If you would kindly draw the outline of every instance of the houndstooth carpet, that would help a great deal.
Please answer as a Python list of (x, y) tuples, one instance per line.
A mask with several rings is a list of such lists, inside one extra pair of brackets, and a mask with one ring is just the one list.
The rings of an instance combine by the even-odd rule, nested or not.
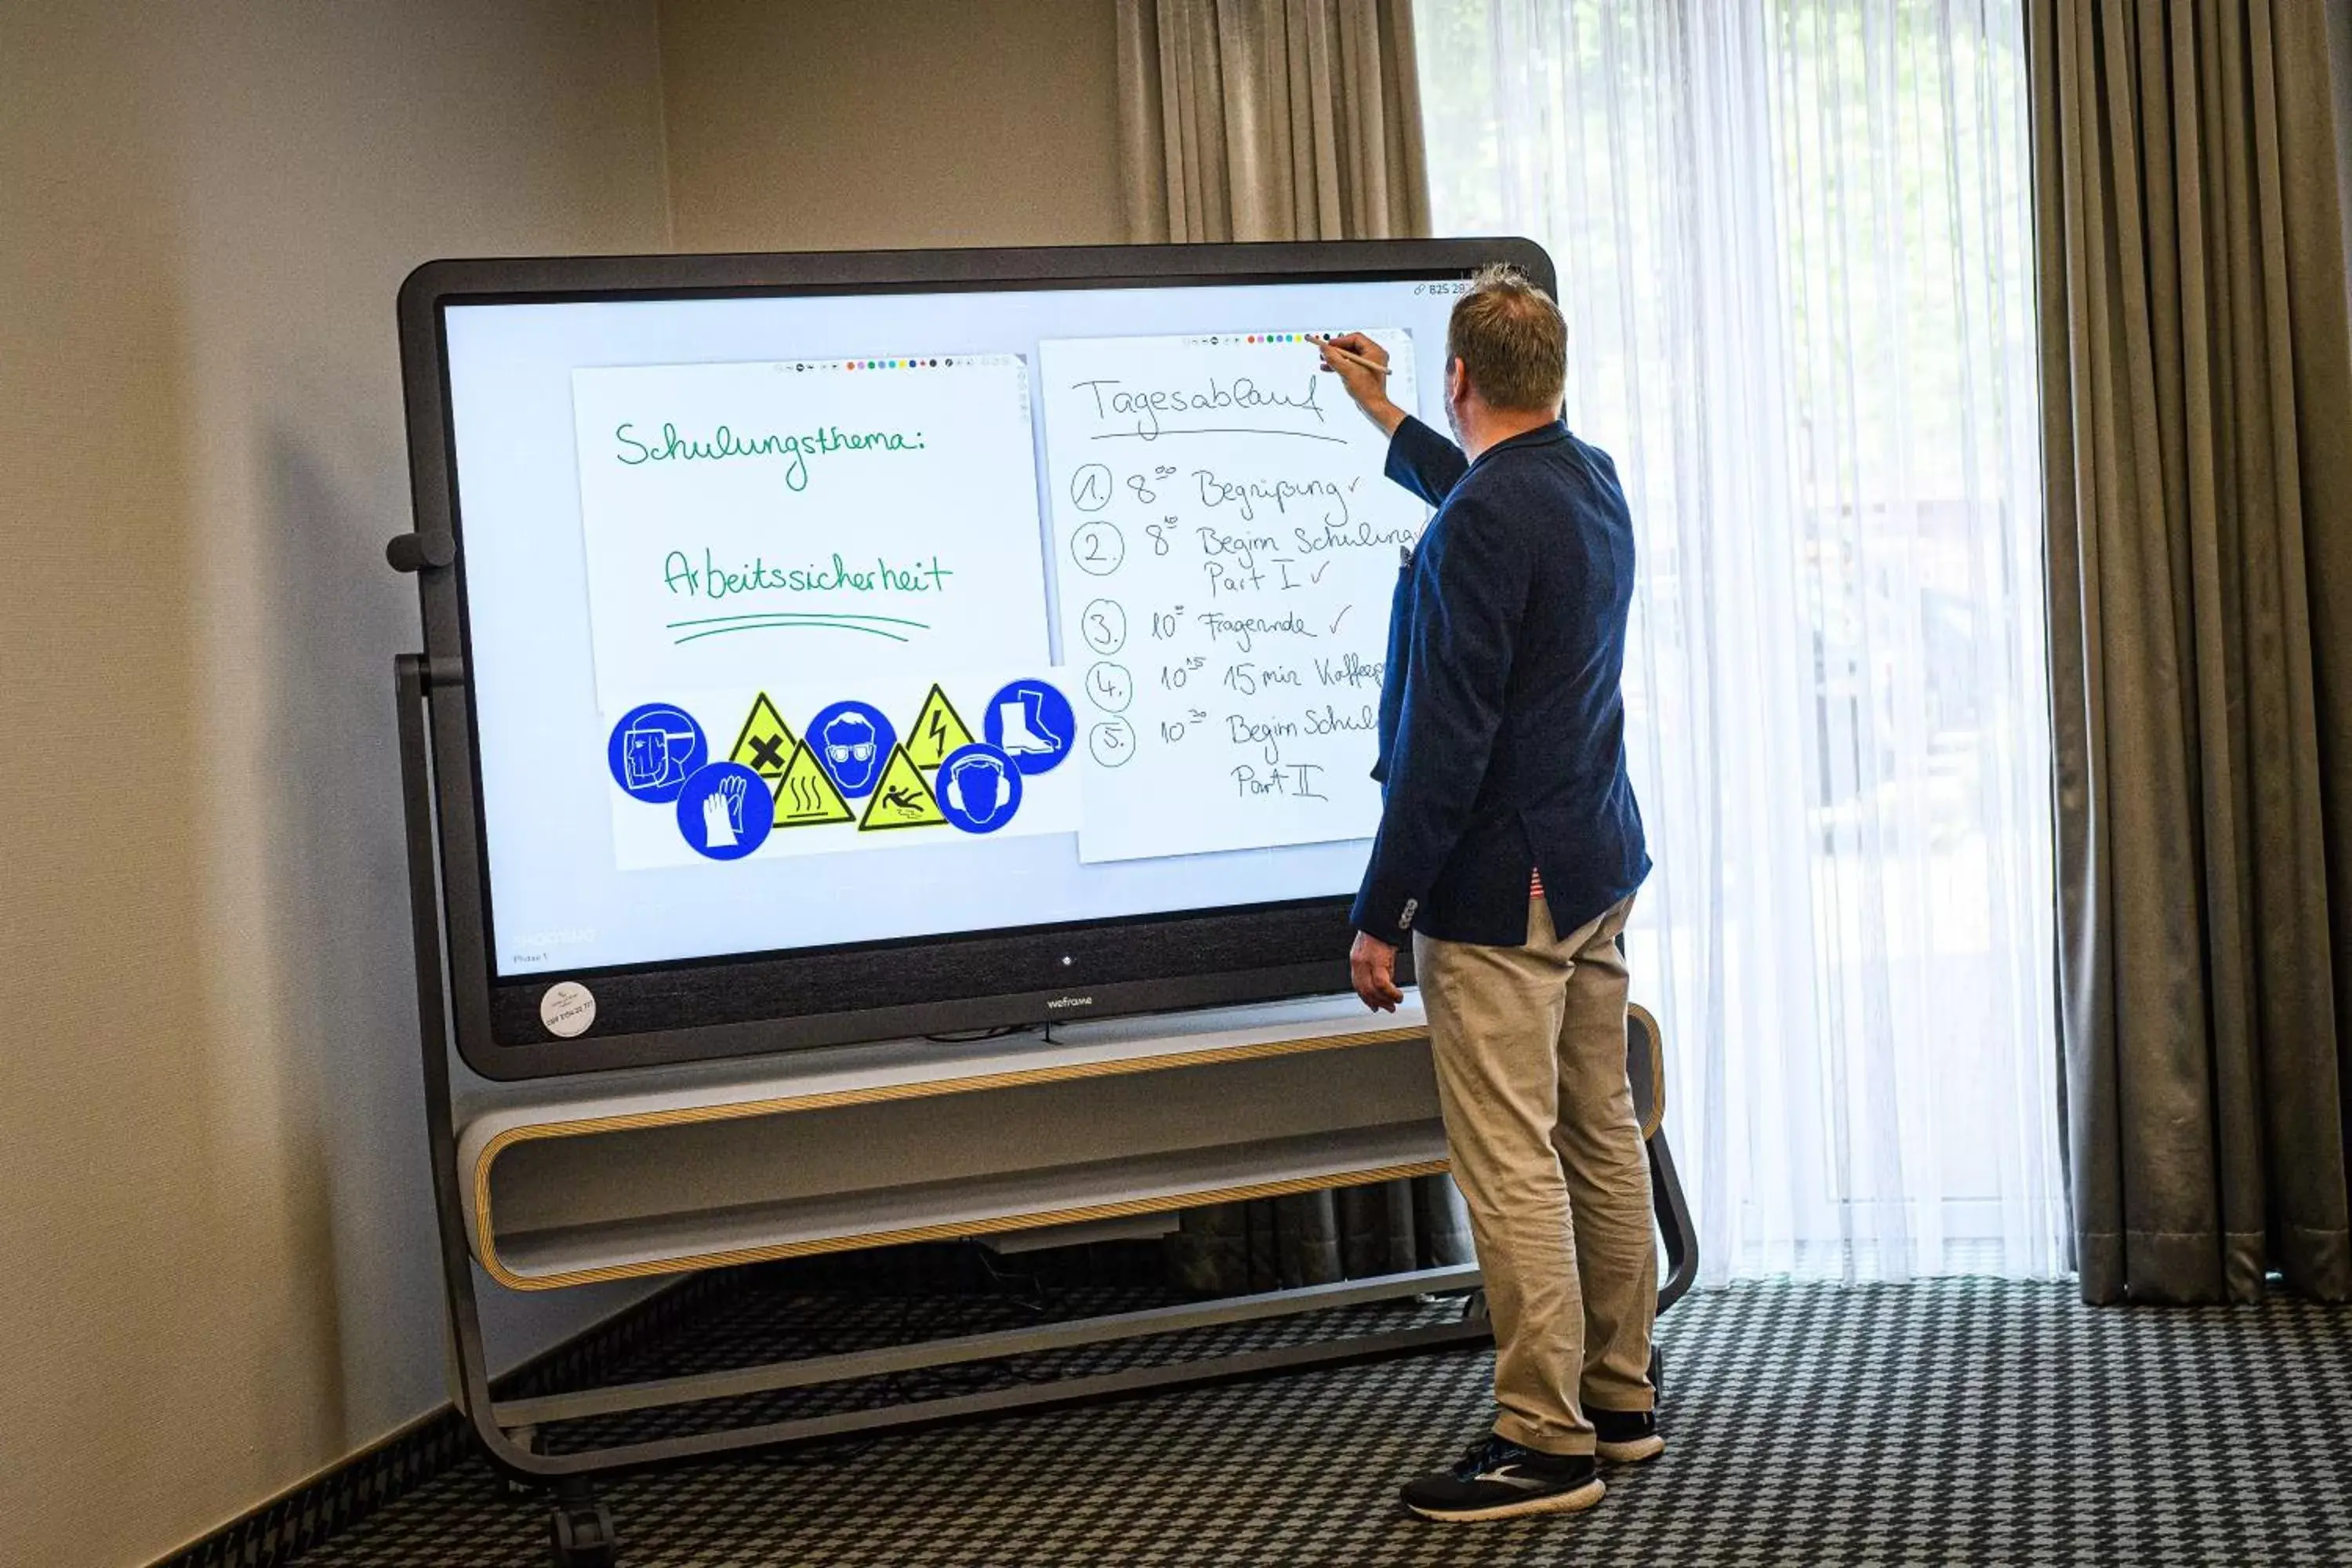
[[(1612, 1474), (1607, 1499), (1589, 1515), (1490, 1526), (1433, 1525), (1402, 1514), (1394, 1489), (1478, 1434), (1488, 1413), (1487, 1352), (1429, 1355), (866, 1441), (853, 1447), (742, 1457), (620, 1480), (604, 1487), (631, 1568), (1109, 1564), (1271, 1565), (1935, 1563), (2352, 1563), (2352, 1313), (2285, 1300), (2241, 1310), (2085, 1309), (2068, 1285), (1966, 1280), (1853, 1288), (1762, 1282), (1689, 1298), (1664, 1320), (1667, 1456), (1647, 1468)], [(507, 1494), (478, 1461), (445, 1476), (300, 1560), (305, 1568), (534, 1568), (549, 1560), (541, 1503)]]

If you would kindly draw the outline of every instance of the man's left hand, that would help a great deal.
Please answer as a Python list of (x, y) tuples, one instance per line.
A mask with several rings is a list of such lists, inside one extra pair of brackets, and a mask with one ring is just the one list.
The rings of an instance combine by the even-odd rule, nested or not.
[(1380, 1012), (1393, 1012), (1404, 998), (1393, 977), (1397, 947), (1360, 931), (1355, 937), (1350, 954), (1351, 977), (1354, 990), (1369, 1009)]

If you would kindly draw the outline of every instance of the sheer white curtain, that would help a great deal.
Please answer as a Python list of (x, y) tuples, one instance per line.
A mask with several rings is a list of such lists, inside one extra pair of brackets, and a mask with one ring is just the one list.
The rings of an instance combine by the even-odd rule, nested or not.
[(1700, 1221), (1705, 1280), (1766, 1272), (1893, 1279), (1930, 1272), (2058, 1273), (2064, 1265), (2056, 1115), (2052, 865), (2022, 0), (1416, 0), (1428, 156), (1439, 233), (1528, 233), (1552, 253), (1571, 335), (1568, 421), (1617, 458), (1643, 550), (1627, 676), (1631, 761), (1658, 864), (1631, 936), (1638, 995), (1659, 1012), (1669, 1039), (1670, 1126)]

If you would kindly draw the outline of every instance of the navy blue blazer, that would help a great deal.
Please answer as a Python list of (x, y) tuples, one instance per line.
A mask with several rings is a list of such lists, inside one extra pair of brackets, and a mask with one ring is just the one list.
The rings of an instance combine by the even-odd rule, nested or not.
[(1494, 946), (1526, 942), (1531, 870), (1539, 872), (1556, 931), (1565, 936), (1636, 890), (1652, 865), (1625, 764), (1621, 683), (1635, 557), (1630, 516), (1611, 459), (1556, 422), (1491, 447), (1475, 463), (1426, 425), (1409, 416), (1392, 436), (1386, 473), (1438, 508), (1396, 585), (1382, 687), (1376, 777), (1383, 784), (1383, 815), (1351, 920), (1358, 930), (1393, 943), (1417, 930), (1437, 938)]

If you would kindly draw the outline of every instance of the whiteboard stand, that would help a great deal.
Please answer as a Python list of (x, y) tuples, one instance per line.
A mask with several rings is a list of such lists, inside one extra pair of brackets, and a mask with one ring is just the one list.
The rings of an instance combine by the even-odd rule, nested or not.
[[(1415, 1058), (1426, 1075), (1425, 1035), (1417, 1027), (1345, 1028), (1314, 1020), (1220, 1029), (1193, 1020), (1102, 1026), (1092, 1045), (1042, 1040), (975, 1058), (971, 1048), (903, 1042), (835, 1049), (702, 1079), (618, 1105), (604, 1083), (543, 1088), (460, 1131), (455, 1093), (426, 707), (434, 689), (462, 679), (447, 663), (404, 654), (395, 668), (425, 1111), (456, 1401), (494, 1466), (513, 1482), (552, 1488), (551, 1561), (581, 1568), (620, 1561), (611, 1517), (593, 1493), (594, 1478), (732, 1451), (911, 1428), (961, 1419), (1485, 1342), (1492, 1338), (1475, 1267), (1438, 1268), (696, 1375), (500, 1402), (493, 1397), (475, 1277), (477, 1262), (504, 1288), (545, 1289), (933, 1237), (971, 1236), (1123, 1213), (1165, 1212), (1223, 1197), (1342, 1185), (1443, 1170), (1443, 1136), (1426, 1088), (1402, 1110)], [(759, 1141), (724, 1142), (729, 1128), (759, 1130), (787, 1115), (821, 1132), (825, 1117), (915, 1114), (961, 1095), (999, 1094), (984, 1110), (1088, 1083), (1116, 1110), (1120, 1082), (1145, 1087), (1125, 1103), (1183, 1102), (1186, 1074), (1229, 1073), (1214, 1089), (1300, 1100), (1266, 1076), (1319, 1067), (1336, 1048), (1350, 1051), (1347, 1075), (1363, 1124), (1192, 1152), (1173, 1145), (1120, 1162), (1073, 1162), (1060, 1196), (1039, 1194), (1053, 1168), (835, 1195), (780, 1191), (749, 1203), (761, 1172), (721, 1173), (706, 1216), (599, 1215), (571, 1194), (595, 1161), (565, 1152), (604, 1135), (692, 1137), (705, 1163)], [(541, 1452), (537, 1434), (555, 1423), (1449, 1291), (1469, 1291), (1460, 1318), (1411, 1328), (567, 1453)], [(1655, 1024), (1638, 1013), (1628, 1052), (1670, 1272), (1658, 1295), (1661, 1312), (1687, 1289), (1696, 1271), (1696, 1240), (1662, 1131), (1662, 1062)], [(502, 1190), (505, 1209), (542, 1211), (540, 1229), (501, 1233), (490, 1196)], [(502, 1152), (532, 1150), (511, 1178), (497, 1172)], [(964, 1209), (938, 1207), (948, 1190), (967, 1194)], [(835, 1142), (854, 1142), (858, 1127), (832, 1127)], [(1053, 1115), (1052, 1101), (1029, 1104), (1031, 1117)], [(995, 1193), (996, 1210), (969, 1207)], [(844, 1206), (865, 1216), (844, 1228)]]

